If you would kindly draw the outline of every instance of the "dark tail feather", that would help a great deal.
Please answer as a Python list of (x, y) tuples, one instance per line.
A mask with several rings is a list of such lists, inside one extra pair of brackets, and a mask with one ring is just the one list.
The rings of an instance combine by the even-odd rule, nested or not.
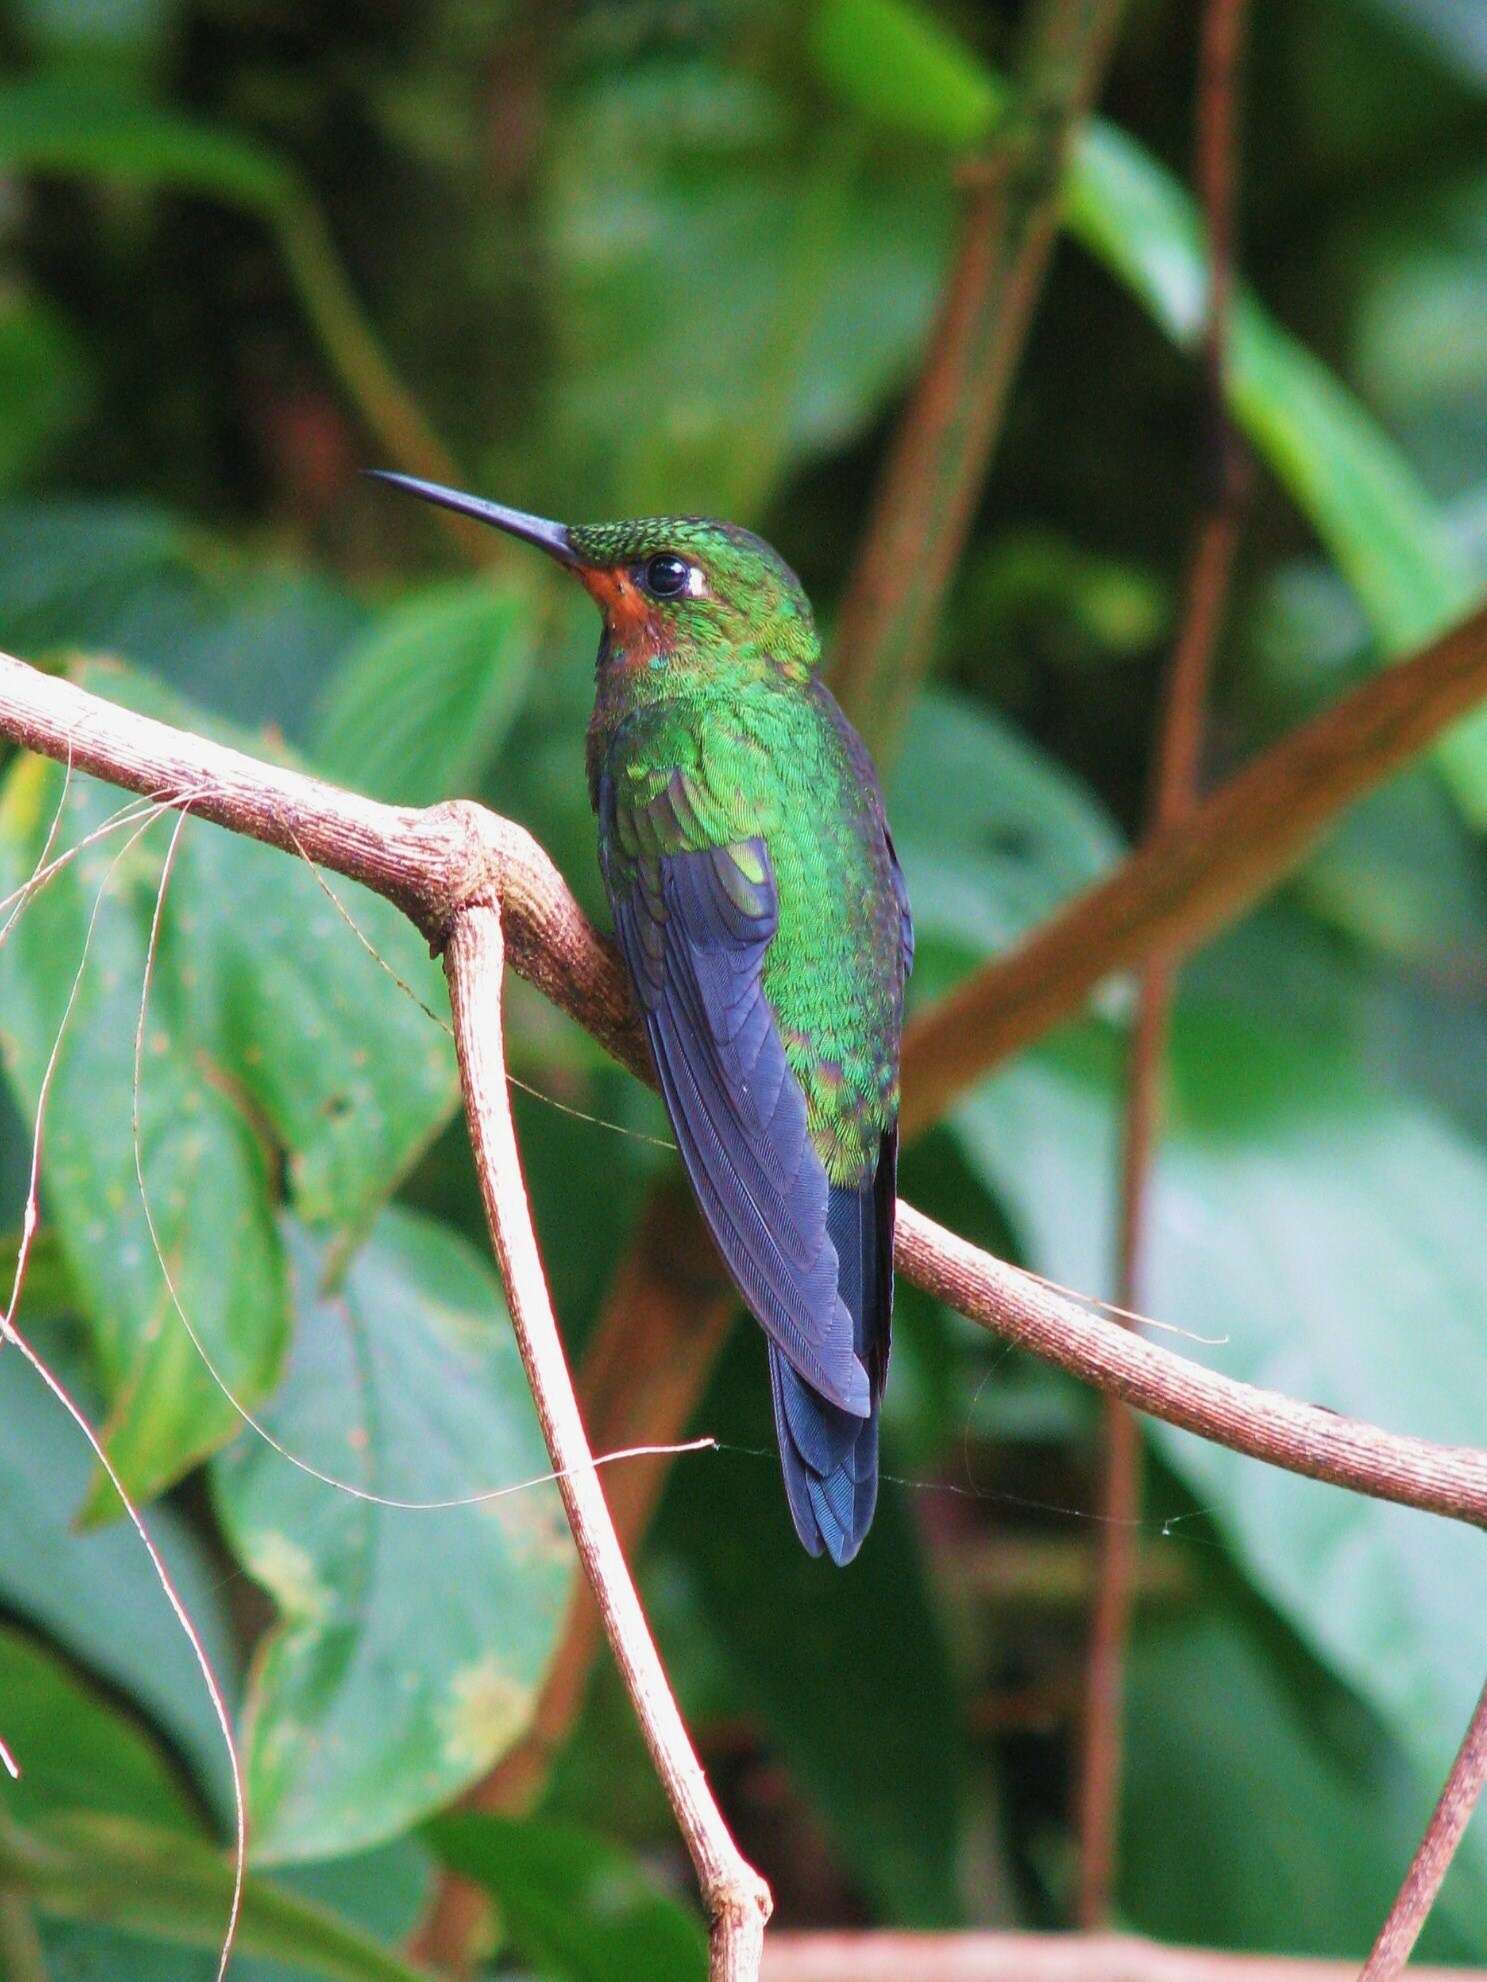
[[(826, 1554), (840, 1567), (854, 1559), (870, 1527), (877, 1499), (879, 1403), (886, 1366), (891, 1299), (892, 1195), (893, 1152), (886, 1146), (876, 1182), (861, 1190), (832, 1186), (828, 1208), (828, 1229), (838, 1256), (838, 1292), (854, 1321), (855, 1351), (870, 1375), (871, 1411), (864, 1419), (829, 1402), (804, 1381), (771, 1343), (769, 1357), (776, 1427), (788, 1501), (797, 1534), (809, 1554)], [(881, 1180), (887, 1166), (888, 1231), (883, 1232)]]

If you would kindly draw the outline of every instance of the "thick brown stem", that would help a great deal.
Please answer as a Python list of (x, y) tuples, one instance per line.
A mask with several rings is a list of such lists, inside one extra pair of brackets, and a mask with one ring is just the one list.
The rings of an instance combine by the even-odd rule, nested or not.
[(881, 759), (890, 755), (930, 656), (944, 600), (961, 554), (1002, 423), (1003, 412), (1056, 236), (1064, 165), (1075, 128), (1100, 86), (1121, 10), (1120, 0), (1033, 0), (1016, 80), (1016, 98), (988, 159), (969, 176), (958, 249), (922, 372), (902, 419), (875, 496), (861, 554), (843, 605), (835, 648), (832, 685)]
[[(1156, 833), (1185, 819), (1195, 804), (1212, 659), (1227, 602), (1238, 541), (1246, 462), (1226, 412), (1226, 370), (1233, 268), (1236, 79), (1247, 0), (1206, 0), (1197, 105), (1197, 175), (1209, 232), (1210, 291), (1204, 345), (1205, 511), (1198, 525), (1158, 734), (1156, 774), (1149, 830)], [(1080, 1880), (1075, 1919), (1087, 1930), (1109, 1919), (1115, 1861), (1123, 1743), (1123, 1673), (1131, 1616), (1134, 1524), (1139, 1513), (1141, 1445), (1137, 1428), (1125, 1406), (1107, 1397), (1103, 1410), (1104, 1463), (1100, 1494), (1099, 1569), (1091, 1626), (1079, 1793)], [(1175, 974), (1164, 954), (1153, 952), (1140, 977), (1130, 1045), (1121, 1171), (1116, 1303), (1129, 1313), (1144, 1306), (1143, 1254)]]
[(669, 1686), (611, 1519), (586, 1436), (546, 1284), (521, 1171), (506, 1078), (501, 1008), (504, 950), (499, 909), (475, 904), (458, 911), (444, 951), (465, 1106), (487, 1219), (505, 1283), (516, 1337), (582, 1565), (645, 1739), (690, 1852), (710, 1924), (711, 1982), (755, 1982), (771, 1901), (765, 1884), (738, 1851), (718, 1809)]

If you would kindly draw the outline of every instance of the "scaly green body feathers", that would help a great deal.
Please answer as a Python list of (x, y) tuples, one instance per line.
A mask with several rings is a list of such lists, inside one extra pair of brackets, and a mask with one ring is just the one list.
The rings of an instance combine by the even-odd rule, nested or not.
[(615, 786), (615, 844), (608, 855), (614, 872), (627, 879), (635, 861), (699, 846), (765, 841), (778, 894), (778, 924), (764, 961), (764, 990), (779, 1023), (790, 1065), (806, 1091), (811, 1136), (833, 1183), (860, 1183), (870, 1176), (882, 1135), (896, 1118), (898, 1105), (897, 1039), (901, 1018), (900, 927), (876, 796), (835, 705), (820, 686), (735, 678), (726, 664), (706, 682), (657, 697), (613, 722), (602, 693), (590, 733), (590, 762), (606, 766)]

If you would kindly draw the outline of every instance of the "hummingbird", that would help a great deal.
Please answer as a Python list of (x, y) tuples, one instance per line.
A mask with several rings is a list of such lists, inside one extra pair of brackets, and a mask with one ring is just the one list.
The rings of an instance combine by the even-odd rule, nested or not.
[(805, 1550), (844, 1566), (857, 1554), (873, 1518), (878, 1488), (878, 1418), (890, 1353), (901, 1027), (915, 940), (909, 903), (871, 756), (822, 679), (820, 643), (800, 580), (771, 546), (737, 525), (687, 516), (568, 526), (400, 474), (377, 470), (379, 478), (540, 547), (585, 586), (603, 616), (586, 758), (604, 885), (677, 1146), (705, 1221), (738, 1292), (766, 1334), (774, 1416), (789, 1512)]

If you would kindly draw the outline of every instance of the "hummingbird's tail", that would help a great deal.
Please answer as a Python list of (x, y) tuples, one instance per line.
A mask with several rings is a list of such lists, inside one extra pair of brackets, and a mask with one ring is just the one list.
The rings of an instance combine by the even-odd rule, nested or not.
[(769, 1359), (777, 1436), (788, 1501), (799, 1540), (811, 1555), (826, 1554), (840, 1567), (854, 1559), (871, 1524), (877, 1500), (879, 1403), (886, 1369), (892, 1290), (893, 1150), (887, 1148), (874, 1182), (861, 1189), (831, 1187), (827, 1224), (838, 1257), (838, 1295), (854, 1319), (854, 1348), (869, 1377), (871, 1407), (867, 1417), (853, 1415), (827, 1399), (805, 1382), (771, 1341)]

